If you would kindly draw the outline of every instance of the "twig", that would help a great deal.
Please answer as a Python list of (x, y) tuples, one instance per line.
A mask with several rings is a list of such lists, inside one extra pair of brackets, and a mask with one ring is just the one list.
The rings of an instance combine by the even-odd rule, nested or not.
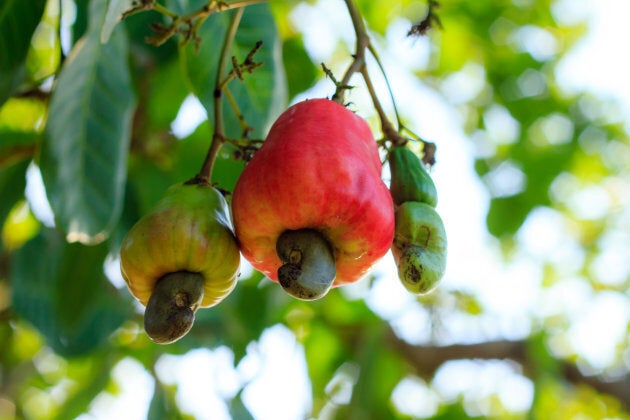
[[(396, 135), (392, 132), (393, 128), (391, 124), (387, 127), (383, 128), (384, 133), (394, 145), (403, 145), (408, 141), (403, 135), (405, 132), (412, 136), (414, 140), (423, 143), (423, 162), (432, 167), (435, 163), (435, 157), (436, 145), (424, 139), (415, 133), (403, 123), (398, 110), (393, 92), (389, 79), (376, 50), (370, 42), (368, 49), (374, 58), (384, 78), (391, 100), (398, 127)], [(373, 98), (377, 94), (373, 91), (367, 70), (364, 69), (364, 78), (368, 87), (371, 91), (370, 93)], [(381, 115), (386, 115), (379, 103), (374, 105), (382, 121)], [(401, 138), (403, 141), (401, 144)]]
[(254, 128), (248, 125), (242, 113), (239, 108), (236, 100), (229, 89), (226, 86), (223, 91), (227, 100), (235, 115), (242, 130), (242, 135), (241, 133), (242, 138), (247, 139), (250, 133)]
[(241, 135), (243, 139), (247, 139), (250, 133), (254, 128), (248, 125), (239, 107), (237, 102), (228, 87), (228, 83), (237, 77), (240, 81), (244, 80), (244, 73), (251, 74), (254, 70), (263, 65), (263, 62), (254, 62), (254, 56), (263, 44), (262, 40), (257, 42), (240, 64), (235, 56), (231, 56), (232, 68), (225, 78), (221, 81), (215, 91), (218, 89), (226, 98), (243, 131)]
[(377, 95), (366, 67), (361, 68), (361, 75), (362, 75), (369, 93), (373, 101), (374, 107), (379, 117), (381, 124), (381, 129), (386, 138), (391, 141), (393, 145), (400, 146), (406, 144), (408, 140), (400, 135), (400, 133), (395, 129), (390, 121), (387, 117), (385, 112), (380, 102), (377, 97)]
[[(379, 117), (382, 131), (385, 137), (393, 146), (402, 146), (410, 140), (402, 135), (403, 130), (409, 131), (402, 123), (395, 104), (392, 90), (381, 62), (371, 42), (361, 15), (354, 0), (344, 0), (351, 18), (356, 37), (356, 47), (352, 62), (346, 71), (342, 80), (338, 83), (327, 68), (323, 66), (325, 72), (336, 83), (336, 91), (331, 99), (343, 105), (345, 92), (350, 88), (349, 82), (354, 73), (360, 73), (364, 80), (375, 108)], [(389, 93), (392, 100), (398, 125), (397, 130), (388, 118), (381, 104), (373, 85), (366, 65), (365, 54), (367, 48), (373, 56), (385, 78)], [(423, 143), (424, 154), (423, 161), (430, 165), (435, 164), (435, 144), (426, 141), (415, 135), (415, 139)], [(430, 6), (436, 7), (437, 1), (430, 0)]]
[[(338, 81), (331, 70), (323, 63), (321, 63), (322, 70), (323, 70), (326, 76), (330, 78), (336, 87), (335, 95), (339, 92), (339, 99), (341, 96), (343, 91), (350, 90), (355, 87), (351, 85), (344, 85)], [(336, 101), (343, 104), (343, 99)], [(336, 99), (334, 95), (332, 100)]]
[(176, 19), (180, 16), (172, 12), (165, 7), (161, 5), (155, 1), (154, 3), (153, 1), (153, 10), (154, 10), (171, 18), (172, 19)]
[(211, 143), (202, 166), (196, 178), (209, 183), (218, 152), (225, 142), (225, 132), (223, 118), (222, 95), (222, 77), (227, 66), (228, 58), (241, 18), (243, 14), (244, 8), (238, 8), (232, 16), (226, 34), (217, 68), (217, 73), (215, 81), (214, 100), (214, 130)]
[[(396, 130), (385, 114), (383, 108), (378, 100), (374, 100), (376, 97), (376, 91), (366, 67), (360, 70), (369, 93), (379, 118), (381, 121), (381, 130), (387, 139), (395, 146), (403, 146), (410, 140), (404, 136), (401, 133), (404, 127), (401, 123), (400, 126), (399, 131)], [(423, 144), (422, 151), (423, 153), (422, 160), (426, 165), (433, 166), (435, 163), (435, 151), (436, 147), (434, 143), (424, 140), (417, 136), (416, 136), (415, 140), (419, 141)], [(406, 127), (405, 130), (409, 131)]]
[(146, 40), (153, 45), (160, 46), (173, 36), (179, 33), (184, 36), (184, 43), (192, 39), (198, 44), (199, 40), (197, 33), (198, 29), (209, 16), (215, 13), (235, 9), (239, 9), (251, 5), (265, 2), (268, 0), (244, 0), (229, 2), (218, 0), (210, 0), (204, 6), (197, 10), (185, 15), (179, 15), (169, 10), (165, 7), (161, 5), (155, 0), (140, 0), (135, 2), (135, 6), (122, 15), (123, 19), (141, 12), (151, 10), (155, 11), (167, 17), (172, 21), (167, 25), (156, 23), (150, 25), (156, 34)]
[(261, 62), (255, 62), (253, 58), (254, 58), (255, 53), (259, 50), (263, 43), (262, 41), (257, 41), (244, 60), (239, 64), (236, 57), (234, 56), (231, 57), (232, 64), (232, 68), (228, 74), (221, 83), (219, 87), (224, 88), (227, 84), (227, 83), (236, 77), (237, 78), (242, 81), (244, 72), (250, 74), (257, 68), (264, 64)]
[(157, 2), (154, 0), (138, 0), (132, 2), (132, 8), (124, 12), (121, 17), (123, 19), (144, 11), (153, 10)]
[[(353, 60), (340, 83), (337, 85), (337, 89), (332, 99), (337, 102), (343, 104), (345, 91), (353, 74), (358, 72), (362, 75), (367, 87), (380, 120), (383, 133), (394, 145), (404, 145), (407, 141), (394, 127), (386, 115), (371, 81), (365, 62), (365, 50), (370, 47), (370, 39), (360, 13), (356, 5), (353, 0), (345, 0), (346, 5), (352, 21), (356, 36), (356, 50), (353, 56)], [(376, 60), (379, 57), (375, 56)]]
[(368, 46), (368, 50), (374, 58), (378, 67), (382, 74), (386, 84), (393, 107), (399, 130), (403, 127), (403, 124), (400, 117), (394, 96), (393, 91), (386, 72), (377, 52), (373, 45), (370, 43)]
[(355, 52), (353, 56), (353, 60), (349, 67), (346, 71), (341, 81), (337, 84), (337, 88), (332, 98), (332, 100), (343, 105), (344, 101), (345, 91), (349, 89), (349, 82), (354, 73), (360, 72), (365, 65), (365, 50), (370, 43), (370, 40), (361, 15), (353, 0), (345, 0), (346, 5), (356, 34), (356, 41)]

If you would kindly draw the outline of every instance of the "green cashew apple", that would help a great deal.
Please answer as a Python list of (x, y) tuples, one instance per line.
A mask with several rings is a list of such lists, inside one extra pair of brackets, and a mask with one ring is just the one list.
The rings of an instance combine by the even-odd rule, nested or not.
[(399, 146), (390, 148), (388, 158), (391, 174), (391, 178), (390, 191), (395, 204), (399, 205), (405, 202), (413, 201), (426, 203), (433, 207), (437, 206), (437, 190), (431, 177), (424, 167), (422, 162), (414, 152), (403, 146)]
[(381, 179), (381, 165), (377, 144), (366, 122), (343, 106), (327, 99), (313, 99), (298, 103), (289, 108), (275, 121), (263, 145), (247, 165), (238, 180), (233, 193), (232, 207), (236, 234), (244, 257), (258, 270), (274, 281), (279, 282), (286, 292), (299, 299), (310, 300), (321, 298), (333, 287), (357, 281), (387, 252), (392, 243), (394, 227), (394, 212), (392, 199), (386, 186)]
[(447, 240), (444, 225), (441, 218), (434, 208), (428, 204), (410, 201), (403, 203), (396, 209), (395, 218), (395, 234), (392, 248), (392, 252), (398, 268), (398, 276), (407, 290), (415, 294), (426, 294), (434, 289), (442, 277), (446, 268)]
[(146, 307), (144, 321), (145, 330), (153, 341), (163, 344), (173, 342), (187, 333), (192, 326), (197, 308), (214, 306), (226, 297), (235, 286), (240, 264), (240, 253), (233, 233), (226, 200), (218, 190), (205, 183), (185, 183), (171, 186), (153, 209), (136, 223), (125, 237), (121, 247), (121, 271), (131, 293)]

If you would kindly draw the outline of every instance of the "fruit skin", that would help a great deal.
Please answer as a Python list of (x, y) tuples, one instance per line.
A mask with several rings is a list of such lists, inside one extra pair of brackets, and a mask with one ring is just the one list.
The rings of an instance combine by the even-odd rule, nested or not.
[(447, 241), (444, 225), (441, 218), (434, 208), (426, 203), (414, 202), (405, 202), (398, 207), (395, 214), (396, 220), (395, 235), (392, 248), (392, 252), (398, 268), (398, 276), (407, 290), (416, 294), (423, 294), (428, 293), (434, 289), (442, 277), (446, 269)]
[(210, 307), (220, 302), (234, 289), (240, 266), (240, 254), (232, 229), (227, 202), (218, 190), (207, 184), (177, 184), (169, 188), (153, 209), (133, 226), (124, 239), (121, 248), (121, 271), (130, 291), (145, 307), (158, 280), (167, 274), (183, 271), (202, 274), (204, 280), (204, 295), (199, 307)]
[(421, 161), (414, 152), (403, 146), (394, 147), (389, 151), (388, 158), (391, 174), (391, 178), (390, 191), (395, 204), (399, 205), (405, 202), (413, 201), (426, 203), (436, 208), (437, 203), (437, 190), (431, 177), (424, 167)]
[(387, 188), (381, 179), (381, 166), (377, 145), (366, 122), (341, 105), (327, 99), (313, 99), (298, 103), (285, 111), (273, 125), (262, 147), (244, 169), (235, 187), (232, 203), (235, 230), (244, 257), (258, 270), (274, 281), (278, 281), (277, 272), (282, 263), (275, 251), (277, 239), (286, 230), (312, 229), (321, 232), (331, 244), (335, 255), (336, 275), (333, 287), (356, 281), (368, 272), (371, 266), (387, 252), (393, 239), (394, 221), (393, 203)]

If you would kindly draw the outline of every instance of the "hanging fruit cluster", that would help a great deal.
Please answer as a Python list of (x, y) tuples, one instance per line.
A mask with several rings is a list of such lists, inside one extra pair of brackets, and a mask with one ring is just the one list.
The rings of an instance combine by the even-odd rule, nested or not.
[(173, 186), (152, 211), (141, 219), (126, 236), (121, 249), (121, 270), (132, 294), (146, 306), (145, 329), (153, 341), (167, 344), (183, 336), (191, 328), (196, 308), (216, 305), (234, 289), (239, 266), (239, 250), (254, 267), (282, 286), (287, 293), (299, 299), (310, 300), (321, 298), (333, 287), (358, 281), (391, 248), (398, 267), (399, 278), (410, 292), (421, 294), (432, 290), (444, 273), (446, 262), (446, 237), (443, 223), (436, 211), (437, 192), (432, 180), (419, 159), (411, 150), (401, 146), (391, 147), (388, 156), (392, 177), (390, 189), (382, 182), (378, 147), (366, 122), (338, 103), (325, 99), (302, 101), (288, 109), (274, 123), (263, 145), (241, 174), (234, 190), (232, 204), (235, 232), (234, 236), (226, 201), (216, 189), (206, 183), (195, 182)]
[(301, 102), (287, 109), (273, 125), (263, 145), (241, 174), (234, 190), (232, 205), (235, 231), (234, 235), (226, 201), (220, 192), (207, 183), (196, 181), (171, 187), (151, 212), (138, 221), (125, 238), (121, 250), (121, 270), (131, 292), (146, 307), (145, 328), (149, 336), (158, 343), (169, 343), (183, 336), (191, 328), (196, 308), (214, 306), (227, 296), (235, 286), (241, 253), (254, 267), (282, 286), (287, 293), (299, 299), (310, 300), (321, 298), (333, 287), (358, 281), (391, 248), (398, 267), (399, 278), (410, 292), (420, 294), (431, 291), (444, 273), (446, 261), (446, 237), (443, 223), (436, 211), (437, 193), (434, 183), (417, 156), (404, 146), (393, 146), (387, 154), (392, 177), (389, 191), (382, 181), (378, 147), (366, 122), (338, 103), (325, 99), (315, 99)]
[(408, 291), (417, 294), (424, 294), (433, 290), (443, 275), (446, 268), (447, 243), (445, 229), (441, 218), (435, 209), (437, 202), (437, 191), (429, 174), (416, 154), (404, 146), (391, 147), (388, 157), (391, 173), (390, 191), (396, 207), (395, 216), (395, 234), (393, 244), (391, 249), (398, 268), (399, 279)]
[[(437, 192), (431, 178), (416, 155), (405, 147), (400, 133), (404, 127), (399, 121), (397, 131), (383, 114), (363, 60), (369, 44), (366, 30), (353, 2), (346, 1), (357, 36), (357, 49), (352, 63), (339, 83), (324, 65), (324, 70), (337, 86), (333, 99), (310, 99), (293, 105), (280, 115), (238, 179), (232, 195), (232, 219), (225, 198), (210, 182), (214, 161), (220, 148), (228, 140), (223, 132), (222, 93), (230, 80), (259, 67), (252, 59), (261, 44), (257, 43), (241, 65), (233, 56), (234, 69), (225, 75), (227, 54), (243, 11), (241, 6), (232, 16), (217, 69), (214, 93), (214, 132), (208, 153), (199, 173), (191, 181), (171, 187), (153, 209), (133, 226), (121, 245), (121, 271), (130, 291), (146, 308), (144, 322), (146, 332), (155, 342), (165, 344), (179, 339), (191, 329), (197, 309), (216, 305), (229, 295), (236, 285), (241, 254), (258, 270), (280, 285), (290, 295), (303, 301), (322, 298), (331, 288), (355, 282), (365, 276), (377, 261), (391, 249), (398, 267), (399, 278), (409, 291), (420, 295), (433, 289), (444, 273), (446, 261), (446, 237), (443, 223), (436, 211)], [(351, 75), (361, 73), (379, 114), (383, 135), (392, 144), (387, 153), (392, 176), (390, 189), (382, 181), (379, 148), (367, 123), (342, 105)], [(251, 152), (252, 143), (246, 138), (249, 127), (243, 121), (245, 148)]]

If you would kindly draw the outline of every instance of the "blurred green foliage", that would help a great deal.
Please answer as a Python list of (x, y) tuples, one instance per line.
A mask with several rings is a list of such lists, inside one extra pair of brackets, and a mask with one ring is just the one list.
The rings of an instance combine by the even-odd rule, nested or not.
[[(137, 13), (118, 23), (106, 18), (105, 2), (83, 0), (56, 2), (7, 0), (0, 4), (0, 224), (3, 234), (0, 250), (0, 419), (72, 419), (88, 411), (95, 398), (105, 392), (117, 393), (111, 370), (126, 357), (137, 361), (156, 380), (147, 418), (189, 418), (176, 403), (176, 386), (162, 382), (154, 367), (163, 355), (183, 355), (195, 348), (230, 347), (237, 365), (267, 328), (281, 323), (291, 330), (304, 349), (312, 390), (312, 417), (326, 413), (336, 419), (411, 418), (392, 402), (392, 394), (404, 378), (419, 376), (429, 383), (440, 365), (425, 370), (400, 350), (392, 325), (373, 311), (363, 299), (353, 299), (336, 289), (324, 299), (309, 304), (291, 299), (257, 272), (240, 280), (235, 292), (215, 309), (199, 311), (194, 327), (186, 337), (164, 348), (153, 343), (142, 333), (142, 314), (125, 287), (109, 282), (104, 267), (114, 261), (124, 234), (160, 197), (168, 186), (192, 178), (202, 163), (211, 138), (216, 65), (232, 10), (211, 15), (198, 29), (199, 41), (183, 44), (177, 35), (158, 47), (146, 43), (153, 24), (165, 25), (169, 18), (153, 10)], [(551, 13), (553, 1), (443, 1), (435, 11), (442, 25), (429, 31), (430, 61), (415, 75), (437, 92), (450, 77), (467, 74), (473, 65), (482, 69), (481, 86), (473, 96), (452, 105), (464, 116), (462, 125), (479, 151), (474, 168), (491, 195), (486, 227), (502, 246), (507, 260), (518, 246), (514, 238), (535, 208), (552, 208), (572, 222), (572, 234), (586, 254), (577, 269), (595, 290), (627, 293), (630, 279), (611, 287), (600, 282), (590, 266), (602, 248), (600, 240), (620, 223), (615, 213), (584, 221), (572, 211), (567, 196), (578, 187), (598, 185), (615, 191), (629, 179), (627, 157), (628, 140), (618, 122), (605, 119), (600, 100), (586, 95), (568, 96), (558, 88), (553, 67), (584, 32), (584, 26), (560, 26)], [(251, 138), (263, 138), (267, 127), (292, 99), (325, 77), (306, 49), (300, 26), (290, 18), (293, 9), (316, 1), (274, 1), (247, 7), (232, 50), (237, 62), (244, 59), (259, 39), (264, 43), (254, 57), (264, 66), (228, 84), (247, 124), (254, 128)], [(496, 396), (490, 401), (440, 400), (433, 419), (483, 418), (474, 404), (484, 404), (495, 418), (628, 418), (628, 399), (616, 399), (565, 375), (566, 364), (575, 367), (581, 355), (569, 353), (564, 359), (550, 351), (549, 338), (569, 322), (553, 318), (535, 320), (526, 355), (497, 355), (500, 359), (513, 357), (534, 385), (534, 400), (528, 412), (512, 412)], [(426, 1), (359, 1), (358, 5), (374, 37), (381, 42), (391, 22), (402, 19), (409, 26), (422, 20), (428, 9)], [(440, 314), (455, 313), (474, 318), (484, 316), (484, 307), (474, 294), (461, 290), (439, 290), (432, 296), (417, 299), (438, 325)], [(38, 221), (25, 203), (26, 172), (30, 165), (41, 165), (47, 194), (55, 211), (56, 228)], [(183, 139), (175, 138), (170, 126), (188, 95), (196, 95), (210, 117)], [(245, 162), (235, 159), (237, 148), (226, 144), (217, 161), (212, 181), (227, 191), (232, 190)], [(523, 174), (522, 188), (508, 192), (494, 190), (490, 175), (507, 162)], [(182, 16), (212, 2), (170, 0), (159, 3)], [(241, 398), (241, 391), (227, 404), (234, 419), (251, 416)], [(225, 101), (227, 133), (237, 138), (243, 129)], [(553, 263), (545, 261), (545, 286), (553, 285), (563, 274)], [(527, 30), (552, 39), (550, 52), (527, 40)], [(511, 135), (496, 131), (496, 114), (516, 127)], [(68, 241), (86, 219), (94, 225), (81, 231), (85, 244)], [(628, 378), (628, 357), (616, 368), (616, 378)], [(549, 192), (569, 175), (571, 181), (557, 194)], [(618, 345), (619, 359), (630, 350), (628, 339)], [(107, 43), (101, 43), (102, 28), (112, 32)], [(94, 78), (79, 79), (84, 69), (91, 69)], [(493, 357), (472, 353), (458, 358)], [(63, 16), (75, 19), (62, 29)], [(352, 395), (340, 397), (349, 384)], [(110, 0), (110, 9), (125, 4)], [(342, 0), (337, 12), (346, 13)]]

